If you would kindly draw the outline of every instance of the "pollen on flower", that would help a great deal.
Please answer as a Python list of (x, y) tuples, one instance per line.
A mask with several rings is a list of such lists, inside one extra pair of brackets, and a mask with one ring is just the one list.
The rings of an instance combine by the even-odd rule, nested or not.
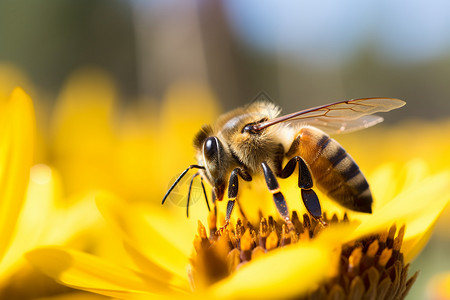
[[(198, 222), (198, 232), (194, 240), (195, 253), (191, 258), (192, 271), (189, 275), (194, 287), (206, 287), (236, 272), (239, 268), (255, 259), (263, 258), (265, 253), (281, 247), (285, 247), (291, 244), (304, 242), (315, 238), (317, 234), (328, 228), (304, 213), (302, 221), (294, 210), (291, 220), (294, 228), (290, 227), (283, 221), (275, 220), (272, 216), (262, 217), (258, 226), (254, 226), (246, 220), (238, 219), (235, 224), (231, 224), (223, 231), (221, 235), (217, 234), (217, 218), (212, 211), (208, 220), (209, 238), (202, 223)], [(394, 224), (386, 231), (358, 240), (343, 245), (341, 251), (339, 269), (335, 275), (316, 289), (307, 295), (298, 295), (304, 299), (403, 299), (417, 278), (418, 272), (408, 279), (408, 273), (409, 265), (405, 265), (401, 251), (401, 247), (405, 230), (403, 225), (397, 232), (397, 228)], [(350, 222), (346, 213), (341, 220), (335, 214), (329, 219), (324, 212), (323, 220), (328, 224), (332, 225), (339, 222)]]
[(269, 235), (266, 240), (265, 247), (266, 250), (270, 250), (269, 251), (278, 247), (278, 242), (279, 240), (277, 235), (275, 231), (272, 231)]
[(405, 230), (405, 226), (401, 227), (398, 232), (396, 226), (392, 225), (388, 231), (359, 240), (354, 243), (342, 246), (340, 269), (338, 275), (324, 284), (318, 289), (310, 294), (304, 299), (367, 299), (404, 299), (417, 278), (418, 272), (408, 279), (409, 264), (404, 264), (403, 255), (400, 250)]
[[(290, 229), (284, 221), (277, 221), (271, 216), (266, 218), (262, 216), (259, 226), (254, 227), (251, 223), (246, 220), (238, 219), (234, 226), (231, 224), (223, 231), (221, 235), (217, 234), (217, 218), (213, 210), (208, 217), (209, 238), (205, 227), (200, 221), (198, 225), (197, 233), (194, 239), (194, 247), (196, 254), (191, 259), (192, 270), (189, 275), (192, 282), (192, 286), (207, 286), (229, 275), (238, 270), (240, 266), (262, 256), (269, 251), (295, 243), (303, 242), (315, 237), (325, 227), (315, 220), (310, 218), (307, 214), (303, 214), (303, 220), (300, 220), (295, 210), (292, 215), (292, 223), (294, 229)], [(328, 223), (335, 223), (339, 221), (336, 215), (329, 220), (324, 213), (324, 220)], [(347, 216), (341, 221), (348, 221)]]
[(384, 268), (390, 259), (392, 255), (392, 249), (385, 248), (382, 252), (379, 258), (379, 265)]

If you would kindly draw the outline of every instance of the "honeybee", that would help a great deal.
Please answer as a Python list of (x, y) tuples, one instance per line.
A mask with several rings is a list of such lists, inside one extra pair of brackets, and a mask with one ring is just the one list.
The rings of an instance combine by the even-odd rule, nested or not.
[[(382, 117), (373, 114), (379, 112), (386, 112), (403, 106), (406, 102), (393, 98), (361, 98), (319, 106), (286, 115), (280, 117), (280, 108), (270, 102), (256, 102), (242, 108), (238, 108), (220, 116), (213, 126), (207, 125), (203, 126), (194, 139), (197, 163), (185, 169), (163, 197), (163, 205), (171, 192), (190, 169), (198, 169), (190, 181), (187, 205), (187, 215), (189, 215), (189, 204), (192, 182), (196, 176), (200, 176), (204, 195), (209, 210), (209, 204), (203, 182), (205, 179), (213, 188), (213, 198), (221, 202), (228, 186), (228, 199), (225, 224), (222, 228), (227, 226), (237, 199), (240, 180), (251, 181), (254, 176), (262, 174), (279, 213), (288, 225), (292, 225), (288, 207), (276, 177), (286, 178), (292, 175), (298, 165), (298, 186), (301, 190), (301, 197), (307, 210), (312, 217), (323, 223), (321, 206), (317, 195), (314, 190), (316, 187), (332, 199), (344, 207), (357, 212), (371, 213), (373, 200), (369, 185), (357, 164), (338, 142), (331, 138), (328, 134), (350, 132), (370, 127), (383, 121)], [(288, 162), (283, 166), (284, 158)]]

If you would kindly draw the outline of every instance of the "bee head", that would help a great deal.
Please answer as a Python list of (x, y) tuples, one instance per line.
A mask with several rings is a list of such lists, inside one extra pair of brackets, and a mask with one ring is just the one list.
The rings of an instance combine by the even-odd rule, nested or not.
[(215, 135), (211, 126), (207, 125), (202, 127), (194, 139), (194, 147), (196, 150), (196, 157), (199, 164), (206, 168), (200, 172), (204, 177), (213, 187), (216, 199), (222, 200), (223, 198), (228, 180), (227, 175), (229, 168), (229, 152), (225, 148), (221, 140)]
[(208, 177), (210, 181), (214, 188), (215, 195), (218, 200), (222, 200), (226, 186), (226, 182), (225, 177), (226, 175), (224, 171), (227, 169), (224, 165), (226, 156), (224, 147), (221, 141), (215, 136), (211, 136), (206, 138), (203, 144), (202, 154), (205, 165), (205, 169)]

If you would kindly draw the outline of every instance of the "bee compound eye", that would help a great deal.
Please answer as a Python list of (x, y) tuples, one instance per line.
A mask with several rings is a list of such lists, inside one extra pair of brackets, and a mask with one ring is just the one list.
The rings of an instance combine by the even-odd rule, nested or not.
[(206, 157), (211, 158), (217, 155), (218, 147), (217, 137), (209, 137), (205, 140), (204, 147), (204, 153)]
[(253, 128), (253, 124), (248, 124), (242, 129), (242, 133), (247, 132), (251, 132)]
[(246, 133), (255, 134), (258, 132), (256, 131), (255, 130), (255, 123), (249, 123), (251, 124), (247, 124), (242, 130), (241, 133)]

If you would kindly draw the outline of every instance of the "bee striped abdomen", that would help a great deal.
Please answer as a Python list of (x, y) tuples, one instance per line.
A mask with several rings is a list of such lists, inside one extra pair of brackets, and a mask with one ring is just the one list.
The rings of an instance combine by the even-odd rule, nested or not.
[[(369, 186), (364, 176), (355, 162), (347, 152), (334, 140), (321, 130), (311, 127), (304, 127), (299, 131), (297, 139), (297, 150), (295, 155), (300, 155), (307, 163), (314, 178), (314, 184), (318, 186), (320, 190), (345, 207), (357, 211), (371, 213), (372, 196)], [(289, 150), (288, 155), (292, 154)]]

